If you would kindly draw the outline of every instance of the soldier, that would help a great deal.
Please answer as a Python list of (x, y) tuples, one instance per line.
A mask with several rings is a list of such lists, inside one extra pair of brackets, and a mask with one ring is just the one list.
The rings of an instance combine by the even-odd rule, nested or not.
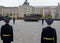
[(15, 24), (15, 17), (13, 17), (13, 24)]
[(12, 40), (13, 42), (13, 30), (12, 26), (9, 25), (10, 18), (6, 17), (5, 16), (4, 21), (6, 24), (2, 26), (1, 27), (1, 40), (3, 40), (3, 43), (11, 43)]
[(42, 26), (44, 23), (44, 19), (42, 17)]
[(53, 20), (51, 19), (47, 19), (45, 20), (48, 26), (42, 29), (41, 38), (41, 43), (57, 43), (57, 39), (56, 30), (55, 29), (51, 27), (51, 25), (53, 22)]

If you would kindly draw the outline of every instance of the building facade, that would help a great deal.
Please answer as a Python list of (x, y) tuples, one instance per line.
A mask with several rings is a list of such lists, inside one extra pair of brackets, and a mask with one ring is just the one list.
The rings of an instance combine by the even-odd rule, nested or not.
[[(24, 14), (42, 14), (44, 16), (46, 15), (46, 10), (48, 14), (50, 13), (51, 16), (52, 16), (52, 18), (55, 18), (55, 16), (53, 12), (56, 10), (58, 11), (57, 13), (60, 15), (60, 5), (57, 6), (32, 6), (28, 2), (27, 0), (25, 0), (25, 1), (22, 6), (20, 4), (19, 7), (5, 7), (5, 6), (0, 6), (0, 15), (3, 15), (3, 16), (9, 16), (12, 17), (12, 18), (15, 17), (15, 18), (19, 18), (24, 16)], [(48, 13), (48, 12), (50, 12)]]

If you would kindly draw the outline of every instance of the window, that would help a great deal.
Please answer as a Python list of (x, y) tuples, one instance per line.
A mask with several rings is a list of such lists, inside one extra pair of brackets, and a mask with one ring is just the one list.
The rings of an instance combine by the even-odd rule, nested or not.
[(10, 16), (12, 16), (12, 13), (10, 13)]

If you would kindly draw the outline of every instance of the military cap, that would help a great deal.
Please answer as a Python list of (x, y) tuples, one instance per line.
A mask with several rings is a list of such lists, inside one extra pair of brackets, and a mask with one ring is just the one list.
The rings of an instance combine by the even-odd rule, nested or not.
[(48, 19), (45, 20), (48, 25), (51, 25), (53, 23), (53, 19), (48, 18)]
[(3, 18), (4, 22), (8, 23), (10, 20), (10, 18), (9, 17), (5, 17)]

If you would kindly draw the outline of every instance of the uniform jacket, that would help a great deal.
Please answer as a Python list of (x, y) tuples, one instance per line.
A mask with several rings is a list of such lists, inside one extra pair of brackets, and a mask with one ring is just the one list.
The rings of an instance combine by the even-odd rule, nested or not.
[(9, 41), (13, 41), (13, 30), (12, 26), (8, 25), (10, 24), (6, 24), (2, 26), (1, 29), (1, 39), (4, 40)]
[(41, 43), (57, 43), (57, 39), (56, 30), (54, 28), (50, 27), (46, 27), (44, 28), (43, 29), (41, 35)]

